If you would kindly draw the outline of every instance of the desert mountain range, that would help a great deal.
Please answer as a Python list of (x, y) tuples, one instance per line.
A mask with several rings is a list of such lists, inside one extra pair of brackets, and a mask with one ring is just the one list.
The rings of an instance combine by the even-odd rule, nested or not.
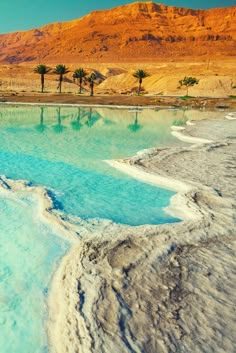
[(68, 22), (50, 24), (45, 26), (27, 31), (22, 31), (0, 35), (0, 62), (5, 63), (36, 62), (50, 63), (61, 62), (71, 63), (76, 62), (146, 62), (162, 60), (174, 61), (178, 60), (197, 59), (212, 56), (216, 59), (231, 58), (236, 55), (236, 6), (230, 7), (205, 10), (196, 10), (164, 5), (152, 2), (137, 2), (124, 6), (120, 6), (109, 10), (95, 11), (79, 19)]

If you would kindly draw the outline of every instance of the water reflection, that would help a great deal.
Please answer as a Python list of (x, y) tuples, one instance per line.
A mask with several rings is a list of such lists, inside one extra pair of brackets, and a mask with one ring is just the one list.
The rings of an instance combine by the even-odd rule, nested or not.
[(88, 117), (86, 122), (84, 123), (90, 128), (94, 125), (95, 125), (97, 121), (101, 119), (101, 118), (100, 114), (96, 111), (93, 111), (92, 107), (91, 109), (90, 107), (87, 115), (87, 117)]
[(53, 126), (53, 129), (55, 133), (62, 133), (63, 131), (66, 127), (62, 125), (61, 109), (61, 107), (59, 107), (56, 109), (57, 115), (57, 124)]
[(186, 123), (188, 119), (186, 116), (186, 109), (183, 109), (182, 114), (183, 115), (178, 118), (174, 120), (173, 119), (172, 125), (175, 126), (182, 126), (186, 125)]
[(73, 130), (78, 131), (82, 128), (83, 124), (82, 125), (81, 121), (84, 116), (84, 110), (82, 110), (79, 106), (77, 116), (76, 115), (76, 120), (71, 121), (71, 126)]
[(138, 117), (139, 111), (135, 111), (135, 119), (133, 124), (129, 124), (128, 127), (128, 129), (133, 132), (136, 132), (142, 128), (141, 124), (138, 123)]
[(45, 131), (46, 127), (46, 125), (44, 123), (44, 112), (45, 108), (44, 107), (40, 107), (40, 123), (38, 125), (37, 124), (35, 128), (38, 132), (43, 133)]
[[(15, 109), (11, 107), (5, 107), (0, 110), (4, 111), (5, 115), (4, 119), (0, 120), (0, 131), (1, 149), (4, 149), (4, 144), (8, 145), (10, 137), (9, 134), (6, 142), (4, 133), (9, 133), (13, 135), (12, 148), (18, 151), (21, 139), (27, 140), (29, 144), (40, 146), (40, 150), (43, 155), (49, 153), (54, 157), (53, 148), (56, 146), (57, 159), (61, 159), (59, 150), (68, 161), (75, 159), (74, 153), (80, 154), (79, 164), (88, 159), (98, 160), (127, 157), (142, 149), (161, 144), (172, 143), (179, 143), (170, 133), (170, 127), (175, 119), (182, 119), (183, 110), (175, 112), (167, 110), (156, 111), (149, 109), (144, 110), (136, 109), (113, 109), (89, 107), (39, 107), (31, 108), (31, 107)], [(67, 154), (61, 144), (61, 135), (65, 136), (66, 149), (71, 151)], [(188, 110), (185, 113), (188, 118)], [(81, 135), (78, 140), (78, 133)]]

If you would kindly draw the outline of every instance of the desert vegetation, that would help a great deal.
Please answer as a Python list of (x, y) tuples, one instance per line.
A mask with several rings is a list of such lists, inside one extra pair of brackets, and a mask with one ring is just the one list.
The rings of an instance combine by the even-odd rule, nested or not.
[(42, 65), (38, 65), (35, 69), (34, 72), (38, 74), (40, 74), (41, 78), (41, 91), (43, 94), (44, 90), (44, 85), (45, 79), (45, 75), (50, 72), (51, 69), (49, 68), (45, 65), (41, 64)]
[(94, 94), (94, 87), (96, 78), (97, 78), (95, 73), (91, 73), (91, 75), (89, 76), (87, 80), (89, 84), (90, 88), (90, 96), (93, 96)]
[(53, 72), (58, 75), (59, 75), (59, 83), (58, 85), (59, 93), (61, 93), (63, 79), (64, 75), (70, 72), (70, 71), (65, 65), (59, 64), (58, 64), (54, 70)]
[(138, 88), (138, 95), (140, 94), (142, 87), (142, 83), (144, 78), (148, 77), (150, 75), (147, 72), (142, 69), (138, 69), (133, 75), (133, 77), (137, 78), (138, 80), (139, 85)]
[[(166, 96), (180, 97), (183, 100), (190, 100), (190, 96), (186, 98), (186, 87), (188, 90), (188, 95), (194, 97), (216, 97), (235, 98), (236, 72), (232, 62), (212, 62), (211, 67), (211, 72), (207, 71), (205, 62), (201, 63), (152, 63), (154, 64), (143, 63), (142, 65), (129, 63), (127, 64), (99, 64), (93, 65), (84, 63), (80, 65), (66, 63), (69, 72), (63, 76), (63, 79), (61, 91), (66, 94), (78, 94), (81, 92), (85, 96), (90, 95), (90, 84), (87, 79), (93, 71), (96, 76), (94, 87), (94, 95), (99, 96), (117, 95), (134, 96), (138, 94), (138, 79), (132, 75), (139, 69), (148, 73), (149, 77), (142, 79), (140, 95)], [(55, 93), (58, 86), (59, 76), (54, 73), (57, 63), (51, 65), (47, 62), (43, 62), (39, 65), (35, 64), (3, 65), (0, 66), (0, 91), (4, 94), (16, 95), (28, 92), (33, 93), (37, 93), (41, 92), (49, 94)], [(190, 77), (198, 79), (200, 83), (187, 87), (178, 83), (186, 77)], [(80, 77), (84, 70), (88, 74), (82, 80), (82, 84), (80, 89)], [(45, 75), (41, 84), (41, 73)]]
[(181, 87), (184, 86), (185, 86), (187, 90), (186, 97), (188, 97), (188, 91), (189, 87), (191, 87), (199, 83), (199, 80), (194, 77), (189, 77), (185, 76), (184, 79), (180, 80), (179, 83)]
[(73, 75), (73, 79), (78, 81), (79, 87), (79, 92), (81, 95), (82, 91), (82, 87), (83, 81), (86, 85), (86, 81), (87, 73), (83, 68), (80, 68), (75, 70)]

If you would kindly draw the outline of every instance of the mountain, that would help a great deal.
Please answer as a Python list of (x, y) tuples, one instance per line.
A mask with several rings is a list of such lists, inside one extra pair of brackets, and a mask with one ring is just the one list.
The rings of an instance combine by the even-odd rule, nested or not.
[(205, 10), (197, 10), (168, 6), (152, 2), (138, 2), (104, 11), (95, 11), (79, 19), (68, 22), (51, 24), (27, 31), (22, 31), (0, 35), (0, 62), (9, 63), (30, 62), (56, 63), (63, 62), (69, 63), (76, 62), (137, 62), (165, 60), (178, 60), (197, 59), (202, 57), (219, 58), (232, 57), (236, 55), (236, 6), (225, 8), (220, 8)]

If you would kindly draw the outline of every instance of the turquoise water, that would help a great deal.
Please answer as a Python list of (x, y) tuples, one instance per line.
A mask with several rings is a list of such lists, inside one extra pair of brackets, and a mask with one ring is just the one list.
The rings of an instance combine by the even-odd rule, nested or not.
[[(170, 126), (177, 112), (165, 111), (145, 110), (137, 113), (126, 110), (109, 109), (47, 108), (16, 108), (8, 107), (1, 109), (0, 122), (0, 139), (1, 143), (0, 152), (0, 173), (14, 179), (25, 179), (30, 181), (34, 184), (42, 185), (52, 189), (60, 208), (66, 212), (84, 218), (106, 218), (116, 222), (132, 225), (165, 223), (177, 221), (162, 211), (164, 207), (168, 205), (173, 192), (136, 181), (108, 166), (103, 160), (130, 156), (141, 150), (152, 146), (175, 143), (175, 139), (170, 133)], [(140, 204), (143, 208), (140, 213)]]
[[(0, 173), (14, 179), (24, 179), (35, 185), (41, 185), (47, 187), (55, 198), (57, 207), (67, 213), (87, 219), (102, 218), (129, 225), (156, 224), (180, 221), (166, 214), (162, 208), (168, 205), (172, 192), (139, 182), (108, 166), (103, 160), (131, 156), (140, 150), (154, 146), (179, 143), (170, 135), (170, 126), (175, 119), (179, 118), (183, 112), (146, 110), (132, 113), (128, 110), (107, 109), (18, 107), (0, 107)], [(0, 351), (6, 353), (45, 353), (47, 349), (45, 322), (47, 315), (46, 301), (51, 278), (61, 258), (69, 247), (69, 243), (57, 236), (56, 232), (43, 222), (38, 211), (38, 199), (33, 195), (6, 198), (0, 192)]]
[(27, 352), (42, 353), (47, 352), (47, 346), (46, 335), (44, 325), (46, 318), (46, 302), (51, 276), (55, 269), (61, 256), (65, 253), (69, 245), (64, 241), (58, 237), (39, 220), (37, 210), (37, 201), (33, 197), (13, 199), (4, 199), (0, 198), (0, 283), (0, 351), (4, 353), (23, 353)]

